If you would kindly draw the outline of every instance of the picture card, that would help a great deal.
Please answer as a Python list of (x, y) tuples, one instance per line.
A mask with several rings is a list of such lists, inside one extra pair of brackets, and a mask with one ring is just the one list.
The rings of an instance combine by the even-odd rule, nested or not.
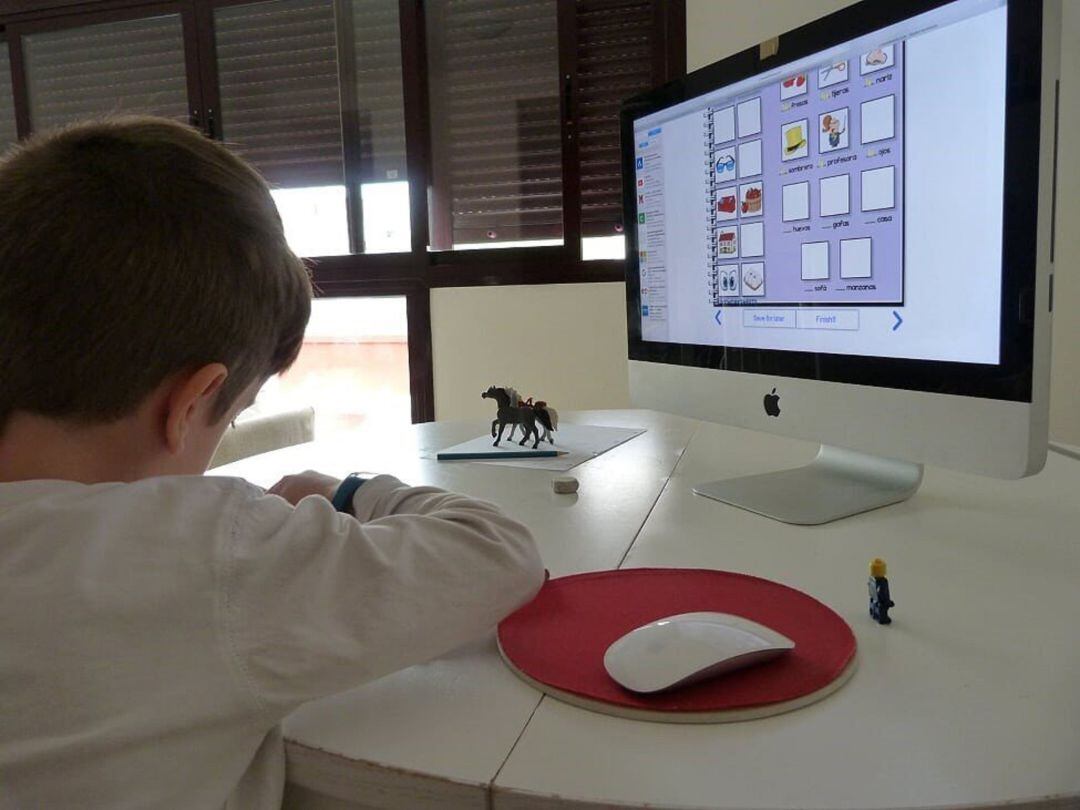
[(860, 74), (864, 75), (891, 67), (894, 63), (894, 45), (886, 45), (863, 54), (860, 59)]
[(713, 133), (714, 143), (721, 144), (735, 140), (735, 108), (732, 106), (717, 111), (713, 113)]
[(760, 216), (763, 212), (763, 183), (759, 181), (754, 183), (744, 184), (739, 186), (739, 210), (740, 216), (744, 218), (749, 217)]
[(723, 265), (718, 268), (718, 280), (719, 294), (726, 297), (739, 296), (739, 269), (738, 265)]
[(722, 181), (731, 181), (735, 179), (737, 166), (736, 152), (734, 148), (729, 148), (716, 153), (715, 168), (717, 178)]
[(865, 144), (893, 138), (895, 133), (895, 125), (894, 118), (895, 102), (893, 94), (862, 103), (861, 108), (861, 143)]
[(840, 240), (840, 278), (868, 278), (872, 276), (872, 238), (858, 238), (854, 239)]
[(736, 186), (719, 189), (716, 194), (717, 219), (721, 221), (737, 219), (738, 213), (738, 191)]
[(762, 171), (762, 141), (759, 139), (740, 143), (738, 149), (738, 166), (740, 179), (760, 175)]
[(789, 161), (805, 158), (808, 154), (808, 119), (801, 119), (781, 126), (781, 161)]
[(863, 171), (861, 175), (861, 211), (872, 211), (892, 208), (895, 204), (895, 166), (886, 166), (878, 169)]
[(802, 258), (801, 276), (802, 280), (823, 280), (829, 278), (829, 242), (816, 242), (814, 243), (804, 243), (801, 248)]
[(726, 227), (722, 227), (717, 230), (717, 255), (723, 259), (736, 257), (739, 255), (738, 234), (738, 227), (733, 225)]
[(740, 225), (740, 249), (742, 257), (758, 257), (764, 254), (763, 230), (765, 226), (760, 222), (747, 224)]
[(834, 216), (848, 214), (850, 210), (850, 177), (846, 174), (823, 178), (819, 182), (820, 216)]
[(849, 68), (849, 64), (847, 60), (841, 60), (820, 68), (818, 72), (818, 87), (823, 88), (842, 83), (848, 80)]
[(818, 132), (820, 153), (826, 153), (847, 148), (849, 144), (848, 121), (848, 108), (841, 108), (820, 115)]
[(807, 93), (809, 84), (806, 73), (801, 73), (786, 78), (781, 82), (780, 89), (780, 99), (784, 100), (796, 97)]
[(742, 264), (742, 296), (748, 297), (765, 296), (765, 267), (763, 262)]
[(752, 136), (761, 132), (761, 100), (759, 96), (738, 104), (738, 134), (740, 138)]
[(809, 219), (810, 214), (809, 189), (809, 181), (783, 186), (782, 192), (783, 202), (783, 222), (789, 222)]

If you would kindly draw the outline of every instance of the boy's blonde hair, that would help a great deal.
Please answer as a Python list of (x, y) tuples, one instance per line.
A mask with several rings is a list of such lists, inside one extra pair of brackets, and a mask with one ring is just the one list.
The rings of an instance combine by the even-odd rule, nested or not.
[(83, 424), (103, 423), (127, 416), (161, 383), (174, 374), (220, 361), (230, 373), (216, 400), (214, 418), (222, 418), (248, 384), (289, 368), (299, 351), (310, 312), (311, 284), (304, 265), (288, 248), (277, 210), (262, 176), (230, 151), (185, 125), (154, 117), (116, 117), (78, 124), (33, 138), (0, 160), (0, 434), (13, 412), (24, 411)]

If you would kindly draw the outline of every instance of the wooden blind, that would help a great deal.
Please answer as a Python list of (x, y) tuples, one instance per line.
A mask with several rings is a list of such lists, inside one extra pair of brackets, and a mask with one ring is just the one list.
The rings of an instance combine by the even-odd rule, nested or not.
[(31, 34), (23, 38), (32, 128), (37, 131), (108, 113), (151, 113), (187, 121), (188, 108), (182, 29), (179, 14), (160, 16)]
[(273, 0), (265, 2), (217, 8), (214, 16), (216, 59), (221, 102), (221, 135), (260, 170), (270, 183), (286, 188), (344, 184), (341, 123), (334, 8), (332, 0)]
[(582, 232), (584, 236), (612, 235), (622, 230), (621, 165), (619, 111), (621, 102), (658, 84), (653, 68), (656, 45), (655, 4), (665, 0), (577, 0), (577, 46), (578, 68), (575, 97), (579, 137), (579, 160), (581, 176)]
[[(453, 244), (559, 237), (562, 233), (561, 127), (558, 70), (558, 34), (556, 0), (434, 0), (426, 5), (426, 27), (429, 47), (428, 64), (434, 179), (437, 199), (448, 211)], [(443, 241), (436, 233), (436, 247), (451, 247)]]
[(0, 41), (0, 152), (16, 141), (17, 137), (17, 131), (15, 119), (8, 46), (6, 42)]
[(406, 157), (400, 26), (397, 0), (352, 0), (352, 23), (356, 70), (356, 90), (361, 149), (360, 178), (363, 182), (406, 180)]

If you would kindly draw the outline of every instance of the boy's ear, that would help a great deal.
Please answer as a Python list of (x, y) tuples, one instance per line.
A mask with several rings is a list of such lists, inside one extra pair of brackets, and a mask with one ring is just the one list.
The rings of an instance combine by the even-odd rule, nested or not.
[(197, 425), (197, 420), (205, 420), (213, 399), (220, 389), (228, 375), (228, 369), (221, 363), (213, 363), (204, 366), (193, 372), (180, 375), (175, 379), (166, 401), (165, 438), (168, 450), (175, 455), (184, 450), (185, 442), (192, 427)]

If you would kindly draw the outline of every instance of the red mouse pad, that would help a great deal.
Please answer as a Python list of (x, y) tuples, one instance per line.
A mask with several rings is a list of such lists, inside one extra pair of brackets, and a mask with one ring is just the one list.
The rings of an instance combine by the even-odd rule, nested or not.
[[(534, 600), (500, 623), (497, 636), (503, 654), (513, 667), (537, 683), (590, 701), (653, 712), (730, 712), (790, 703), (822, 691), (850, 670), (856, 651), (855, 637), (846, 622), (831, 609), (806, 594), (775, 582), (743, 574), (712, 570), (643, 568), (589, 573), (549, 580)], [(667, 692), (643, 696), (626, 690), (608, 675), (603, 664), (604, 653), (613, 642), (635, 628), (667, 616), (700, 611), (721, 612), (741, 616), (776, 630), (796, 642), (794, 650), (772, 661)]]

